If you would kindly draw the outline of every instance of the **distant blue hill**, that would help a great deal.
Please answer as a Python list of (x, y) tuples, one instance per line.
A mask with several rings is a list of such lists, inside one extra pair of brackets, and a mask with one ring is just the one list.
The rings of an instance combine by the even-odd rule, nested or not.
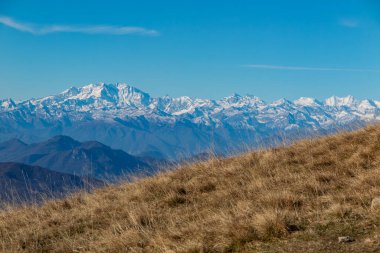
[(32, 144), (27, 144), (17, 139), (13, 139), (0, 144), (0, 162), (14, 162), (43, 167), (58, 172), (81, 176), (89, 176), (97, 179), (114, 181), (129, 175), (149, 174), (153, 172), (154, 168), (140, 158), (132, 156), (121, 150), (115, 150), (97, 141), (81, 142), (75, 140), (67, 136), (60, 135), (52, 138), (46, 141)]

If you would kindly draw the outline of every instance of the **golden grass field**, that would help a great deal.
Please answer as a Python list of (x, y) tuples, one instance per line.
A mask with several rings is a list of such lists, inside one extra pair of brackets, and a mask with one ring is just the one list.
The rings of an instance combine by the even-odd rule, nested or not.
[[(92, 193), (79, 193), (62, 200), (47, 201), (43, 206), (12, 207), (0, 212), (0, 251), (9, 252), (205, 252), (380, 252), (380, 211), (370, 209), (372, 199), (380, 194), (380, 126), (371, 126), (358, 131), (298, 142), (292, 146), (252, 152), (233, 158), (217, 159), (181, 166), (177, 169), (132, 182), (96, 190)], [(355, 241), (348, 243), (338, 243), (338, 236), (351, 236)]]

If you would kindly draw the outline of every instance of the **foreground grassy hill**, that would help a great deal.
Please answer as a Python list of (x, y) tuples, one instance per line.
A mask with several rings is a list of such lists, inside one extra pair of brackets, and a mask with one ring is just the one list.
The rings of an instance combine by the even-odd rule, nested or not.
[[(370, 208), (372, 199), (380, 194), (380, 126), (372, 126), (353, 133), (346, 133), (314, 140), (304, 140), (289, 147), (272, 149), (249, 153), (235, 158), (216, 159), (180, 167), (176, 170), (115, 187), (100, 189), (91, 194), (83, 193), (61, 200), (47, 202), (41, 207), (29, 207), (6, 210), (0, 213), (0, 248), (4, 252), (380, 252), (380, 212)], [(338, 236), (351, 236), (355, 241), (348, 243), (338, 243)]]

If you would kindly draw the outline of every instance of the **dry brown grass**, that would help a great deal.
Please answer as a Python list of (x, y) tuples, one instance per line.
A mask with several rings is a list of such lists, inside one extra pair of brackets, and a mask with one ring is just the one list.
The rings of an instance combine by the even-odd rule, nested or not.
[[(372, 126), (353, 133), (345, 133), (313, 140), (305, 140), (285, 148), (278, 148), (248, 153), (239, 157), (224, 159), (212, 159), (208, 161), (184, 166), (173, 171), (119, 186), (100, 189), (91, 194), (78, 194), (67, 199), (48, 202), (41, 207), (26, 207), (0, 212), (0, 249), (4, 252), (380, 252), (380, 213), (370, 211), (370, 204), (373, 197), (380, 195), (380, 126)], [(337, 236), (354, 236), (355, 242), (343, 244), (337, 243)]]

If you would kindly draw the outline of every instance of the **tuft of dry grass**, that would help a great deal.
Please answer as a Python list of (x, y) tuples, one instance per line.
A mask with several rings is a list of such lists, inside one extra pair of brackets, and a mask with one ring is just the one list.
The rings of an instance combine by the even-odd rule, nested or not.
[[(207, 161), (181, 166), (175, 170), (116, 186), (110, 186), (91, 193), (79, 193), (63, 200), (48, 201), (42, 206), (28, 206), (8, 209), (0, 212), (0, 249), (4, 252), (380, 252), (380, 212), (370, 211), (371, 200), (380, 194), (380, 126), (372, 126), (352, 133), (344, 133), (312, 140), (303, 140), (291, 146), (251, 152), (237, 157), (222, 159), (213, 158)], [(338, 243), (337, 236), (351, 236), (356, 240), (351, 243)]]

